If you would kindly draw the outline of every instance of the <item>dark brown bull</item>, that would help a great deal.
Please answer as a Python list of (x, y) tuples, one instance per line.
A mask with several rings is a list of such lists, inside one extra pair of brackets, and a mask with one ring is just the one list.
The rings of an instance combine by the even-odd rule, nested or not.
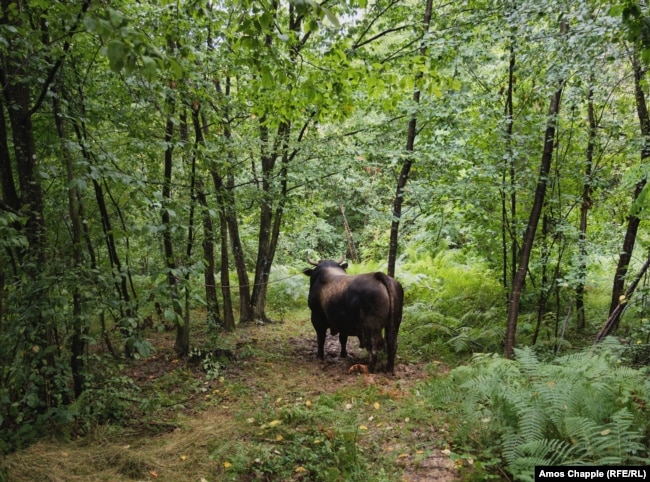
[(311, 320), (317, 334), (318, 350), (318, 357), (324, 360), (324, 345), (327, 328), (333, 336), (338, 333), (341, 344), (341, 357), (347, 356), (346, 346), (348, 336), (359, 336), (360, 346), (367, 348), (369, 355), (369, 371), (374, 372), (377, 360), (377, 352), (383, 345), (382, 330), (384, 334), (387, 356), (386, 371), (394, 374), (394, 368), (397, 346), (397, 336), (402, 316), (403, 290), (399, 282), (383, 273), (379, 272), (355, 275), (348, 275), (345, 270), (348, 266), (343, 257), (339, 261), (325, 260), (314, 262), (308, 258), (309, 263), (315, 267), (305, 269), (304, 273), (310, 277), (310, 286), (308, 304), (311, 310)]

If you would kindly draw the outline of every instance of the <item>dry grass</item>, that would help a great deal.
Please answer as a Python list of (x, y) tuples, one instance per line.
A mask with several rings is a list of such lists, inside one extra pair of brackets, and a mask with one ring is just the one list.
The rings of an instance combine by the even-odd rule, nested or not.
[[(152, 421), (164, 420), (169, 428), (166, 433), (151, 436), (144, 420), (134, 420), (130, 428), (98, 427), (87, 437), (72, 441), (43, 440), (6, 458), (0, 465), (0, 475), (5, 469), (12, 482), (55, 481), (146, 481), (161, 480), (174, 482), (234, 480), (223, 463), (260, 430), (259, 420), (267, 416), (266, 412), (308, 401), (317, 405), (320, 396), (337, 396), (355, 402), (359, 419), (368, 427), (360, 443), (368, 459), (389, 465), (395, 473), (401, 474), (397, 480), (412, 482), (423, 480), (453, 481), (459, 479), (452, 462), (441, 451), (441, 433), (435, 428), (414, 430), (398, 417), (399, 410), (417, 405), (411, 389), (427, 375), (422, 366), (397, 364), (397, 376), (349, 374), (350, 365), (365, 361), (365, 355), (352, 341), (349, 359), (328, 356), (324, 364), (315, 360), (315, 337), (308, 320), (303, 319), (284, 323), (242, 328), (222, 339), (221, 343), (236, 353), (238, 359), (225, 371), (223, 380), (200, 381), (203, 391), (189, 395), (184, 408), (162, 413)], [(156, 357), (129, 367), (129, 374), (144, 384), (177, 368), (182, 363), (174, 359), (170, 339), (153, 339), (158, 351)], [(380, 413), (369, 403), (356, 403), (368, 394), (368, 388), (394, 406), (391, 412)], [(332, 356), (338, 352), (338, 341), (330, 336), (326, 350)], [(311, 480), (308, 476), (297, 475), (293, 479)], [(195, 370), (186, 373), (201, 377)], [(247, 476), (242, 481), (254, 480)], [(321, 427), (326, 432), (331, 428)]]
[(9, 456), (3, 465), (7, 468), (11, 481), (50, 481), (54, 482), (73, 481), (120, 481), (143, 480), (186, 481), (216, 480), (217, 466), (210, 458), (210, 451), (219, 440), (229, 439), (238, 430), (231, 417), (220, 413), (216, 410), (208, 410), (194, 417), (183, 420), (179, 427), (167, 434), (151, 437), (123, 436), (106, 427), (98, 427), (92, 435), (79, 440), (64, 443), (54, 440), (43, 440), (32, 446)]

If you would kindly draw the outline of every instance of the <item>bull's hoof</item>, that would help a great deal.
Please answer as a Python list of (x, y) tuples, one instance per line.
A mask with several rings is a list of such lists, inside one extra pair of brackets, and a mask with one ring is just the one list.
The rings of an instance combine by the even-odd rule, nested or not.
[(348, 353), (346, 352), (341, 352), (339, 356), (342, 358), (346, 358), (348, 355)]
[(367, 374), (369, 373), (368, 366), (360, 364), (354, 364), (349, 368), (348, 373), (351, 374), (356, 373)]

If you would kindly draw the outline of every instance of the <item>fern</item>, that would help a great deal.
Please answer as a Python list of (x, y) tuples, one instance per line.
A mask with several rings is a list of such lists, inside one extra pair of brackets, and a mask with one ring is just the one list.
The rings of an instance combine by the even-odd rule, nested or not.
[(453, 417), (466, 423), (458, 425), (456, 435), (459, 443), (471, 443), (480, 454), (500, 453), (504, 467), (518, 480), (532, 480), (534, 465), (587, 464), (625, 464), (648, 463), (648, 429), (650, 418), (644, 407), (650, 402), (650, 389), (644, 371), (620, 366), (617, 346), (610, 342), (605, 349), (590, 350), (557, 358), (551, 362), (542, 362), (531, 349), (516, 350), (516, 360), (507, 360), (495, 355), (485, 354), (474, 356), (470, 364), (451, 370), (443, 396), (455, 409)]

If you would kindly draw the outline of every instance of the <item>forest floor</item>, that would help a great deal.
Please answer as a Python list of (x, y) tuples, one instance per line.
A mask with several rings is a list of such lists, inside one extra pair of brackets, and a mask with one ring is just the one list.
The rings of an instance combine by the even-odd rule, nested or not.
[[(262, 325), (251, 324), (219, 337), (220, 354), (225, 357), (213, 379), (207, 375), (200, 365), (176, 358), (172, 348), (174, 332), (151, 334), (156, 351), (150, 358), (126, 363), (123, 370), (141, 390), (140, 403), (121, 426), (104, 425), (72, 440), (45, 439), (8, 457), (3, 464), (7, 469), (10, 481), (103, 481), (162, 480), (166, 481), (343, 480), (422, 482), (467, 480), (472, 468), (451, 459), (443, 417), (427, 406), (417, 387), (432, 376), (446, 371), (441, 364), (410, 363), (399, 358), (394, 376), (364, 373), (359, 365), (367, 361), (365, 350), (359, 349), (356, 337), (348, 341), (349, 358), (338, 358), (339, 346), (337, 337), (327, 337), (325, 363), (316, 359), (315, 333), (307, 319)], [(333, 475), (315, 474), (331, 465), (335, 465)], [(363, 472), (350, 475), (356, 467)]]

